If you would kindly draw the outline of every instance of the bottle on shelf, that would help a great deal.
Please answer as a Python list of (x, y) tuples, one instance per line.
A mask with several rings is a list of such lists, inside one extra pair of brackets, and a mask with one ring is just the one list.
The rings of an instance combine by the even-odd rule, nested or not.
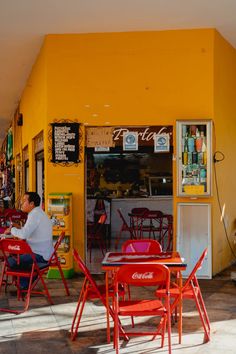
[(195, 148), (195, 141), (194, 136), (192, 136), (189, 132), (188, 141), (188, 152), (192, 152), (190, 153), (194, 152)]
[(196, 151), (199, 152), (197, 153), (202, 152), (202, 146), (203, 142), (202, 137), (201, 138), (198, 128), (196, 131), (196, 144), (195, 142), (196, 146)]
[(188, 163), (188, 135), (186, 131), (184, 139), (184, 146), (182, 156), (182, 161), (183, 165), (187, 165)]
[(202, 131), (200, 135), (200, 136), (202, 140), (202, 150), (203, 152), (206, 151), (206, 137), (204, 136), (204, 132)]

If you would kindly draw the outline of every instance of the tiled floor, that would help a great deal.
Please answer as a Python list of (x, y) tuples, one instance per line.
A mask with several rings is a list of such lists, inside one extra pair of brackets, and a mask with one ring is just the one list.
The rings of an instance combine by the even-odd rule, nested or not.
[[(104, 354), (115, 353), (111, 344), (106, 344), (106, 326), (105, 311), (99, 302), (88, 302), (85, 309), (78, 336), (75, 342), (71, 342), (69, 334), (72, 318), (82, 281), (82, 275), (69, 280), (71, 296), (67, 298), (60, 280), (47, 280), (48, 285), (54, 301), (54, 305), (49, 306), (46, 299), (39, 297), (32, 299), (29, 311), (20, 315), (9, 314), (0, 312), (0, 354), (54, 354), (59, 353), (68, 354), (77, 353), (86, 354), (99, 353)], [(236, 271), (236, 265), (211, 280), (205, 280), (200, 282), (212, 327), (210, 343), (203, 344), (203, 333), (199, 319), (193, 304), (185, 303), (183, 323), (183, 337), (182, 344), (178, 345), (177, 329), (175, 325), (173, 328), (172, 336), (173, 346), (173, 353), (186, 354), (210, 353), (215, 354), (222, 353), (227, 354), (236, 353), (236, 287), (230, 278), (231, 271)], [(167, 340), (164, 348), (158, 348), (159, 340), (152, 341), (147, 337), (137, 337), (121, 344), (120, 353), (141, 353), (145, 354), (160, 353), (167, 353)], [(14, 297), (8, 293), (0, 295), (0, 306), (11, 304), (16, 301)], [(154, 320), (148, 319), (148, 324), (152, 324)], [(147, 321), (145, 317), (141, 321)]]

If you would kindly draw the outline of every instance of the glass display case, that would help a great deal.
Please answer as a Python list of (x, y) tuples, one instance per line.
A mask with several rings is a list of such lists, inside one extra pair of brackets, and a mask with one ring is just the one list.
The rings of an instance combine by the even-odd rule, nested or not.
[[(70, 278), (74, 274), (72, 250), (73, 246), (72, 227), (72, 193), (50, 193), (48, 199), (48, 215), (52, 221), (53, 227), (53, 239), (54, 243), (55, 243), (63, 230), (65, 232), (65, 236), (58, 250), (58, 254), (63, 272), (66, 278)], [(55, 268), (51, 268), (48, 273), (48, 278), (56, 278), (60, 277), (59, 271)]]
[(177, 121), (177, 168), (178, 178), (177, 189), (178, 187), (177, 195), (180, 196), (193, 197), (207, 196), (211, 195), (211, 176), (212, 134), (212, 123), (210, 120), (204, 121), (198, 121), (186, 120), (184, 121)]

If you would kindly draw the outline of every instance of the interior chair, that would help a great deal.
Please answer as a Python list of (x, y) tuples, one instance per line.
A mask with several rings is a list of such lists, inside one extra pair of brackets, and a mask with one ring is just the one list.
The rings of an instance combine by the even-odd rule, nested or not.
[[(169, 269), (165, 265), (149, 264), (144, 264), (140, 265), (124, 265), (120, 267), (115, 276), (114, 284), (116, 293), (120, 284), (124, 284), (130, 287), (144, 287), (161, 285), (164, 290), (165, 290), (163, 300), (153, 299), (153, 294), (149, 290), (145, 296), (142, 291), (135, 291), (136, 297), (132, 300), (122, 300), (118, 297), (114, 297), (115, 326), (114, 329), (114, 345), (116, 350), (116, 354), (119, 354), (119, 337), (126, 335), (128, 338), (132, 336), (137, 336), (152, 335), (154, 340), (158, 334), (161, 336), (161, 347), (164, 347), (164, 339), (167, 325), (168, 337), (168, 352), (171, 353), (171, 330), (170, 307), (169, 295), (170, 275)], [(157, 326), (151, 330), (145, 331), (141, 330), (139, 331), (129, 330), (126, 328), (120, 326), (121, 321), (124, 316), (129, 316), (133, 317), (142, 316), (151, 316), (160, 317), (160, 320)], [(121, 332), (120, 328), (123, 328), (123, 333)], [(137, 330), (139, 325), (135, 327)]]
[(119, 232), (116, 238), (115, 245), (115, 249), (119, 248), (118, 247), (119, 242), (121, 238), (123, 232), (128, 232), (131, 240), (133, 238), (132, 229), (127, 223), (120, 209), (117, 209), (118, 214), (122, 222), (122, 224)]
[(150, 210), (149, 209), (145, 207), (136, 207), (131, 209), (131, 214), (140, 215), (142, 215), (146, 212)]
[[(106, 295), (106, 288), (105, 284), (98, 285), (93, 278), (90, 272), (83, 261), (78, 253), (74, 248), (73, 253), (74, 259), (80, 269), (83, 273), (85, 277), (83, 283), (78, 300), (75, 312), (73, 318), (71, 328), (71, 340), (74, 341), (77, 335), (84, 307), (87, 300), (99, 299), (107, 310)], [(108, 290), (108, 296), (114, 299), (114, 289), (111, 285)], [(124, 297), (125, 292), (122, 286), (120, 286), (117, 292), (118, 295)], [(108, 311), (114, 320), (114, 313), (110, 305)]]
[[(2, 252), (4, 259), (0, 281), (0, 290), (6, 283), (8, 277), (12, 277), (17, 288), (17, 296), (18, 300), (25, 298), (24, 305), (21, 310), (6, 308), (0, 308), (0, 312), (9, 312), (17, 314), (27, 311), (29, 306), (31, 294), (40, 294), (46, 296), (50, 304), (53, 304), (52, 300), (43, 277), (43, 275), (47, 273), (49, 267), (48, 263), (46, 264), (42, 264), (42, 266), (36, 262), (35, 256), (30, 247), (24, 240), (6, 239), (2, 239), (0, 242), (0, 249)], [(32, 265), (28, 266), (28, 270), (24, 269), (26, 267), (20, 264), (20, 255), (28, 254), (32, 259)], [(20, 277), (27, 277), (29, 280), (28, 290), (21, 290), (19, 283)], [(8, 259), (9, 256), (15, 256), (18, 261), (17, 267), (11, 268)], [(40, 280), (43, 286), (43, 290), (36, 290), (34, 289), (39, 280)]]
[(91, 262), (92, 248), (98, 246), (100, 249), (104, 257), (107, 251), (106, 242), (104, 235), (104, 227), (107, 217), (108, 216), (104, 213), (105, 214), (101, 214), (97, 222), (93, 223), (89, 223), (87, 226), (87, 244), (89, 252), (89, 258), (91, 264)]
[(147, 234), (149, 238), (157, 239), (160, 243), (161, 242), (162, 232), (163, 218), (163, 214), (161, 211), (157, 210), (148, 210), (143, 213), (142, 231), (142, 235)]
[(162, 246), (163, 249), (165, 249), (165, 251), (172, 251), (173, 247), (173, 216), (170, 214), (163, 214), (162, 223), (162, 228), (160, 242)]
[(142, 231), (143, 225), (143, 219), (144, 221), (142, 214), (135, 214), (129, 213), (130, 221), (130, 229), (132, 234), (132, 238), (135, 239), (142, 239), (143, 235)]
[(154, 254), (162, 252), (162, 248), (159, 242), (155, 240), (151, 239), (143, 239), (139, 240), (129, 240), (125, 241), (122, 245), (122, 252), (124, 253), (143, 252), (147, 253)]
[[(210, 340), (210, 323), (206, 308), (204, 302), (199, 284), (197, 278), (196, 273), (202, 266), (204, 260), (207, 255), (207, 249), (205, 249), (193, 269), (189, 276), (183, 285), (181, 289), (179, 288), (178, 284), (174, 283), (171, 285), (170, 292), (170, 297), (173, 298), (173, 302), (171, 305), (171, 312), (173, 312), (177, 307), (180, 301), (187, 299), (195, 301), (196, 306), (201, 320), (205, 335), (203, 340), (206, 342)], [(165, 295), (164, 291), (158, 289), (156, 292), (156, 297), (160, 298)], [(182, 327), (180, 331), (180, 337), (182, 333)], [(180, 341), (181, 343), (181, 336)]]

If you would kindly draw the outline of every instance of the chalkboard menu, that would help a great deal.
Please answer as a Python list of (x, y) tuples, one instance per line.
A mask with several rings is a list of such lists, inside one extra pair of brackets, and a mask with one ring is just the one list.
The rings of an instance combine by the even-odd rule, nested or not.
[(52, 162), (57, 163), (63, 162), (61, 163), (71, 162), (75, 163), (79, 162), (79, 123), (71, 123), (67, 122), (65, 123), (52, 123)]

